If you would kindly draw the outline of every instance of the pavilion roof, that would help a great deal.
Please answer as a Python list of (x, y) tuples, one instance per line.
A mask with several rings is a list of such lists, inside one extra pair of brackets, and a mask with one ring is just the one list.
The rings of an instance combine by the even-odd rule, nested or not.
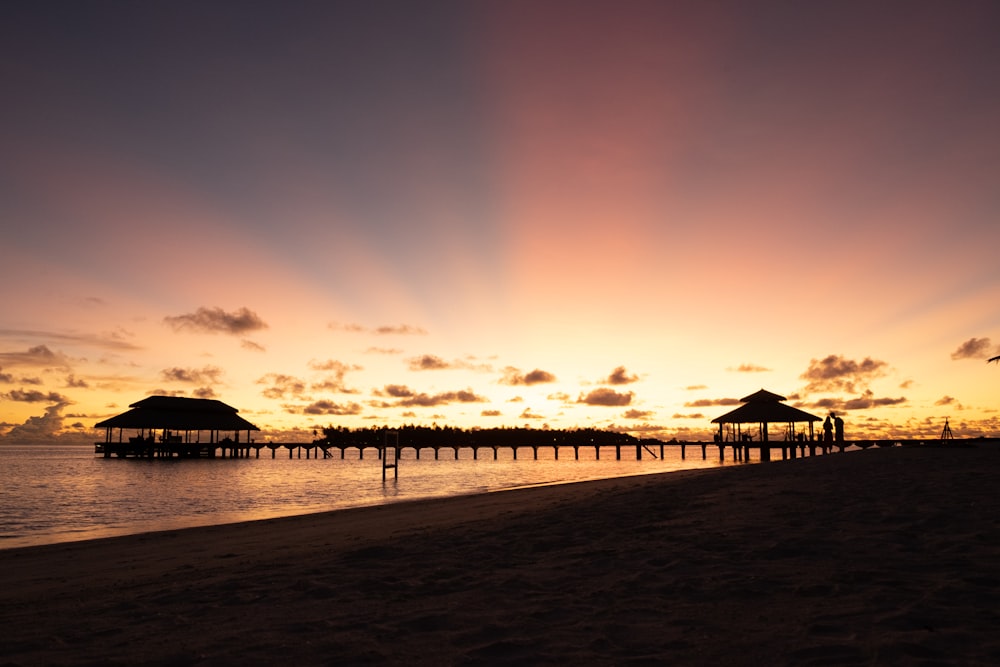
[(782, 402), (788, 399), (762, 389), (742, 399), (743, 405), (723, 415), (712, 420), (712, 423), (773, 423), (814, 422), (823, 421), (818, 417)]
[(237, 414), (238, 410), (218, 400), (163, 396), (151, 396), (130, 405), (130, 410), (95, 424), (95, 428), (168, 429), (178, 431), (195, 431), (204, 430), (233, 431), (250, 430), (259, 431), (260, 429)]

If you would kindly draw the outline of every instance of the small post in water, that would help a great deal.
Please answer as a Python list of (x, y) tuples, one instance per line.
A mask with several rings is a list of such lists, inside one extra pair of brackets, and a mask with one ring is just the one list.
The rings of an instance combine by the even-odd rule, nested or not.
[[(386, 430), (384, 434), (383, 449), (381, 458), (382, 460), (382, 474), (383, 482), (386, 482), (386, 470), (391, 467), (394, 471), (394, 479), (398, 480), (398, 464), (399, 450), (398, 431), (390, 431)], [(392, 436), (393, 443), (391, 449), (389, 445), (390, 436)], [(390, 450), (392, 454), (390, 461)]]

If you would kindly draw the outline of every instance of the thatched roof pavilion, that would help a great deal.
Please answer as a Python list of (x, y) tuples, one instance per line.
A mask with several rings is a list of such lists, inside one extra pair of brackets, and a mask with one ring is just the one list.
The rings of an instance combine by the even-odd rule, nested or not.
[(805, 422), (809, 424), (809, 438), (813, 439), (813, 423), (822, 421), (822, 419), (797, 408), (785, 404), (786, 398), (762, 389), (740, 400), (743, 405), (711, 421), (719, 425), (719, 440), (724, 441), (723, 424), (734, 424), (739, 432), (742, 424), (760, 424), (760, 441), (767, 441), (767, 425), (773, 423), (782, 423), (790, 425), (790, 435), (794, 438), (794, 427), (796, 423)]
[(211, 435), (210, 442), (215, 442), (219, 433), (232, 433), (239, 442), (239, 431), (247, 431), (246, 442), (250, 441), (250, 432), (261, 430), (237, 414), (238, 410), (218, 400), (163, 396), (151, 396), (130, 405), (131, 410), (95, 424), (95, 428), (107, 428), (107, 441), (111, 442), (111, 431), (119, 428), (119, 441), (122, 429), (135, 429), (144, 434), (148, 431), (151, 435), (160, 429), (164, 440), (170, 437), (177, 438), (179, 433), (185, 433), (185, 442), (192, 432), (208, 431)]

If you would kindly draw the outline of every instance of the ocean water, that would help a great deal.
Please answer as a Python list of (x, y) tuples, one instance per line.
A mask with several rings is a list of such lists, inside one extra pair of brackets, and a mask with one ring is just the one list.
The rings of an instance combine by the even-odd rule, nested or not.
[(349, 450), (344, 459), (288, 458), (288, 450), (280, 449), (273, 460), (265, 448), (260, 458), (159, 460), (105, 458), (94, 454), (94, 446), (6, 444), (0, 445), (0, 549), (303, 514), (434, 497), (466, 495), (529, 486), (734, 465), (728, 449), (726, 463), (720, 463), (717, 448), (710, 446), (705, 461), (698, 446), (688, 447), (686, 459), (682, 460), (679, 447), (666, 447), (663, 461), (646, 455), (638, 462), (633, 448), (622, 448), (622, 460), (615, 460), (615, 448), (602, 448), (600, 460), (596, 460), (594, 450), (581, 448), (579, 461), (573, 458), (573, 448), (561, 448), (558, 461), (552, 449), (541, 448), (535, 461), (530, 448), (519, 448), (517, 460), (510, 449), (500, 449), (497, 461), (490, 450), (481, 450), (477, 461), (471, 449), (460, 449), (457, 461), (453, 450), (443, 449), (436, 461), (431, 450), (424, 450), (419, 461), (412, 449), (403, 449), (396, 480), (391, 469), (383, 483), (382, 466), (375, 450), (367, 450), (362, 460), (356, 450)]

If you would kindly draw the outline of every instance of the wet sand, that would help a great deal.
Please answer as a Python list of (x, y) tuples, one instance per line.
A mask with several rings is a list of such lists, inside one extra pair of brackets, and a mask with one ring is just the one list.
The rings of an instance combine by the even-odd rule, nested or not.
[(877, 449), (773, 463), (546, 487), (266, 521), (0, 551), (0, 665), (184, 665), (507, 664), (848, 665), (1000, 665), (1000, 448)]

